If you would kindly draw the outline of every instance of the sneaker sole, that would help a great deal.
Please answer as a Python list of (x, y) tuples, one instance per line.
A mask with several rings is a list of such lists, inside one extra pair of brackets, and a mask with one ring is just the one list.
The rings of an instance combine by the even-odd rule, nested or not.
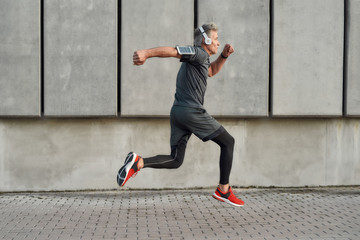
[[(128, 175), (129, 171), (135, 162), (136, 158), (137, 158), (137, 154), (135, 153), (129, 153), (125, 160), (124, 165), (119, 169), (117, 177), (117, 182), (119, 186), (124, 186), (124, 185), (128, 179)], [(121, 175), (125, 170), (125, 174), (126, 173), (124, 178), (121, 177)]]
[(242, 205), (236, 204), (225, 198), (220, 197), (215, 193), (212, 195), (216, 200), (227, 203), (234, 206), (241, 207), (245, 205)]

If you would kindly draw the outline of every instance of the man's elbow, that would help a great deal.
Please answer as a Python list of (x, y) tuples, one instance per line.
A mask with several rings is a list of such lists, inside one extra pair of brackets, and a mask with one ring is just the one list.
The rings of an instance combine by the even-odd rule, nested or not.
[(211, 68), (211, 66), (208, 70), (208, 77), (210, 77), (214, 76), (213, 72)]

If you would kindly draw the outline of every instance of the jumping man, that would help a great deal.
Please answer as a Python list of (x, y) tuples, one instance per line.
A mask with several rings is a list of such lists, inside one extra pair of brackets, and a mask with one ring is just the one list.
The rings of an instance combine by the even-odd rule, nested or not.
[(182, 63), (177, 75), (175, 99), (170, 113), (171, 135), (170, 141), (171, 151), (170, 155), (159, 155), (148, 158), (142, 158), (137, 154), (132, 152), (128, 154), (123, 165), (118, 172), (117, 181), (120, 186), (124, 186), (128, 179), (143, 168), (171, 169), (178, 168), (182, 165), (184, 158), (186, 146), (189, 138), (193, 133), (204, 142), (211, 140), (219, 145), (221, 149), (220, 160), (220, 179), (219, 184), (213, 196), (217, 200), (228, 203), (235, 206), (243, 206), (244, 202), (236, 197), (233, 193), (229, 183), (229, 178), (232, 164), (235, 139), (226, 131), (224, 127), (213, 118), (205, 109), (203, 105), (207, 82), (207, 77), (211, 77), (217, 74), (221, 70), (227, 59), (234, 51), (233, 47), (229, 44), (225, 45), (222, 52), (216, 60), (210, 63), (210, 56), (216, 54), (220, 44), (218, 38), (218, 28), (214, 23), (209, 24), (205, 24), (195, 30), (194, 39), (194, 46), (189, 46), (184, 48), (178, 47), (158, 47), (150, 49), (140, 50), (134, 51), (133, 60), (134, 65), (143, 65), (147, 59), (154, 57), (159, 57), (163, 58), (172, 57), (178, 58)]

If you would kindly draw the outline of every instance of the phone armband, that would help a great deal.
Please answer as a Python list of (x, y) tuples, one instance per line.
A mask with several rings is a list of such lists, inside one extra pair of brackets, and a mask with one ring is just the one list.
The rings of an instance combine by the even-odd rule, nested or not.
[(183, 55), (194, 55), (195, 53), (195, 48), (192, 46), (176, 46), (176, 48), (178, 52), (178, 54)]

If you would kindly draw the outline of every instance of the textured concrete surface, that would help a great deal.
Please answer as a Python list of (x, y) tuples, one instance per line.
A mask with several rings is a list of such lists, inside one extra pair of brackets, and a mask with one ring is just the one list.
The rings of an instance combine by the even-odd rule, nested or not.
[(274, 3), (273, 64), (272, 113), (276, 116), (342, 116), (343, 77), (343, 44), (344, 34), (344, 1), (332, 0), (305, 0), (301, 1), (293, 0), (276, 0)]
[(144, 49), (162, 46), (193, 45), (194, 8), (194, 4), (193, 0), (154, 0), (150, 1), (138, 0), (122, 0), (121, 5), (122, 12), (121, 19), (122, 23), (121, 32), (121, 115), (126, 116), (168, 116), (174, 99), (176, 79), (177, 73), (181, 63), (176, 58), (170, 59), (160, 59), (158, 58), (148, 59), (143, 66), (134, 66), (132, 61), (133, 51), (140, 49)]
[(67, 1), (55, 0), (44, 0), (44, 49), (45, 59), (44, 64), (45, 116), (116, 116), (117, 110), (117, 1), (113, 0), (92, 1), (82, 0)]
[[(147, 119), (67, 120), (0, 120), (0, 191), (106, 189), (116, 188), (116, 171), (121, 167), (128, 152), (134, 151), (145, 158), (159, 154), (170, 154), (169, 140), (170, 128), (168, 119)], [(289, 186), (352, 185), (360, 184), (360, 121), (355, 119), (317, 120), (253, 119), (255, 120), (219, 120), (235, 139), (234, 159), (230, 183), (239, 186)], [(134, 188), (183, 188), (216, 186), (219, 179), (219, 147), (212, 141), (204, 143), (193, 135), (188, 144), (183, 165), (177, 170), (143, 169), (136, 178), (129, 181), (128, 186)]]
[(208, 111), (213, 115), (226, 116), (268, 116), (269, 70), (269, 33), (270, 29), (269, 22), (270, 11), (269, 13), (270, 0), (232, 0), (225, 1), (217, 0), (199, 0), (198, 17), (198, 21), (199, 25), (207, 22), (215, 22), (219, 27), (219, 40), (221, 44), (218, 54), (211, 57), (212, 62), (218, 57), (226, 43), (233, 44), (235, 51), (228, 59), (221, 72), (212, 78), (208, 78), (208, 85), (205, 102)]
[(235, 189), (236, 195), (245, 201), (245, 206), (236, 208), (224, 203), (219, 202), (211, 197), (213, 189), (191, 190), (137, 191), (72, 192), (24, 193), (13, 193), (0, 194), (0, 239), (163, 239), (299, 239), (356, 240), (360, 238), (360, 187), (338, 187), (337, 188), (291, 189)]
[(3, 1), (0, 1), (0, 116), (40, 116), (40, 1), (15, 0), (11, 1)]
[(347, 15), (348, 13), (347, 22), (348, 36), (347, 43), (347, 77), (346, 108), (346, 112), (348, 116), (360, 116), (360, 70), (358, 66), (360, 59), (360, 24), (359, 26), (360, 18), (360, 1), (353, 0), (349, 0), (347, 6)]

